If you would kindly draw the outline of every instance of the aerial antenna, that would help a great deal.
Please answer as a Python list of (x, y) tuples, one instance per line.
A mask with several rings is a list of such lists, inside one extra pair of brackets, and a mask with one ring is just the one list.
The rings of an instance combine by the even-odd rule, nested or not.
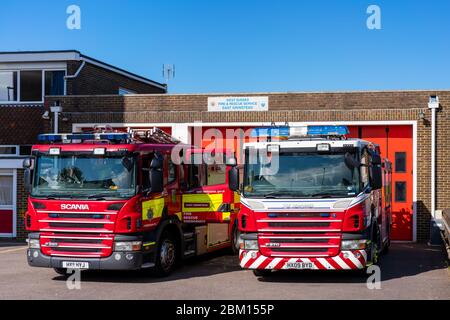
[(163, 64), (163, 69), (162, 71), (164, 79), (165, 79), (165, 83), (168, 84), (169, 80), (175, 78), (175, 65), (173, 64)]

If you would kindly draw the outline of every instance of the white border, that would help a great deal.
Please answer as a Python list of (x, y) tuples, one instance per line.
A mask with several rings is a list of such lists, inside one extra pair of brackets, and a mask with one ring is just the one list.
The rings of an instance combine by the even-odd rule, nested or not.
[[(293, 126), (306, 125), (353, 125), (357, 126), (366, 125), (370, 126), (381, 125), (411, 125), (413, 129), (413, 197), (412, 201), (413, 205), (413, 237), (412, 242), (417, 242), (417, 121), (411, 120), (399, 120), (397, 121), (325, 121), (293, 122), (288, 122), (288, 124)], [(112, 127), (137, 127), (141, 128), (146, 127), (172, 127), (172, 131), (179, 126), (186, 126), (187, 130), (192, 127), (204, 126), (205, 127), (236, 127), (259, 126), (269, 126), (273, 124), (272, 122), (196, 122), (192, 123), (78, 123), (72, 124), (72, 132), (80, 132), (83, 127), (92, 127), (95, 125), (103, 126), (108, 125)], [(285, 122), (275, 122), (274, 125), (285, 125)]]
[[(17, 101), (0, 101), (0, 105), (18, 105), (39, 104), (43, 104), (45, 100), (45, 71), (65, 71), (64, 80), (64, 91), (63, 95), (65, 96), (67, 93), (67, 82), (66, 78), (67, 74), (67, 65), (63, 68), (45, 68), (41, 67), (33, 68), (24, 68), (8, 69), (0, 70), (0, 72), (17, 72)], [(42, 101), (20, 101), (21, 95), (21, 73), (28, 71), (41, 71), (41, 93)]]
[(12, 201), (12, 205), (5, 206), (1, 206), (1, 210), (12, 210), (13, 213), (12, 218), (13, 219), (12, 224), (12, 233), (0, 233), (0, 238), (15, 238), (17, 235), (17, 169), (11, 169), (11, 173), (4, 173), (0, 175), (7, 176), (12, 176), (13, 180)]

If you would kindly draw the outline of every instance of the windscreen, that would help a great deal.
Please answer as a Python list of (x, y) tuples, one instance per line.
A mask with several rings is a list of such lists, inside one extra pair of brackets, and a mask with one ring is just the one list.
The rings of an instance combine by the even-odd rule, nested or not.
[(270, 160), (264, 159), (260, 156), (256, 156), (251, 164), (247, 156), (244, 172), (244, 197), (268, 198), (272, 197), (283, 198), (303, 198), (348, 197), (355, 196), (360, 191), (359, 174), (359, 170), (345, 163), (345, 153), (332, 153), (328, 154), (314, 153), (290, 152), (279, 152), (278, 157), (277, 170), (274, 171), (271, 165), (274, 159)]
[(135, 180), (135, 159), (130, 156), (105, 157), (105, 156), (64, 155), (54, 156), (40, 155), (37, 158), (33, 187), (31, 195), (37, 197), (68, 198), (126, 198), (135, 194), (136, 181)]

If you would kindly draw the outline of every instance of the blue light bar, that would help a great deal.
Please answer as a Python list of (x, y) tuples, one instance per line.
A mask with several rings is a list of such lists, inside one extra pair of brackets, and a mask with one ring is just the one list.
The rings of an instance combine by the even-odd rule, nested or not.
[(254, 128), (251, 133), (251, 137), (265, 137), (263, 138), (272, 137), (287, 138), (296, 136), (297, 137), (320, 136), (341, 136), (349, 134), (348, 126), (324, 126), (315, 125), (311, 126), (296, 126), (290, 127), (286, 126), (282, 126), (264, 127)]
[(307, 133), (309, 135), (333, 136), (337, 136), (349, 134), (349, 131), (347, 126), (308, 126)]
[(254, 128), (251, 132), (251, 137), (289, 137), (290, 128), (285, 126), (281, 127), (264, 127)]
[(104, 140), (115, 141), (117, 142), (126, 140), (130, 138), (130, 135), (127, 133), (73, 133), (69, 134), (42, 134), (38, 135), (38, 141), (43, 142), (61, 142), (69, 140)]

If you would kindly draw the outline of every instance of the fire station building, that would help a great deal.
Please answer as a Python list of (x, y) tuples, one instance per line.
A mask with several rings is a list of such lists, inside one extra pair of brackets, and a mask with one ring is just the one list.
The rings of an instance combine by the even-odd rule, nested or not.
[[(77, 56), (77, 64), (73, 67), (60, 66), (65, 73), (67, 82), (74, 81), (68, 75), (81, 76), (85, 71), (85, 76), (98, 84), (102, 91), (87, 90), (94, 84), (65, 85), (66, 90), (74, 88), (72, 92), (61, 92), (51, 95), (46, 89), (47, 72), (42, 70), (42, 101), (33, 107), (12, 103), (0, 105), (0, 116), (2, 120), (0, 152), (5, 158), (0, 161), (0, 236), (24, 238), (23, 216), (26, 209), (26, 194), (22, 182), (22, 171), (18, 162), (30, 151), (20, 146), (36, 143), (38, 133), (51, 133), (57, 128), (62, 132), (80, 132), (91, 129), (95, 126), (110, 126), (118, 130), (159, 127), (184, 142), (205, 145), (228, 138), (226, 146), (232, 146), (239, 155), (240, 140), (235, 137), (228, 137), (227, 131), (238, 129), (246, 130), (260, 126), (280, 125), (331, 124), (347, 125), (350, 130), (350, 136), (371, 141), (380, 145), (381, 155), (393, 163), (392, 183), (393, 199), (393, 240), (427, 242), (433, 235), (430, 227), (435, 219), (439, 219), (442, 210), (450, 207), (450, 176), (447, 172), (450, 168), (450, 91), (405, 91), (269, 93), (211, 94), (167, 94), (165, 86), (126, 72), (108, 65), (95, 65), (96, 60), (85, 58), (83, 69), (83, 56)], [(117, 84), (111, 89), (108, 78), (87, 75), (90, 68), (104, 68), (112, 72), (111, 77), (121, 76), (127, 79), (128, 83)], [(214, 129), (215, 135), (201, 135), (202, 141), (196, 140), (196, 133), (212, 132), (208, 129)], [(20, 87), (18, 93), (13, 90), (5, 91), (19, 100)], [(0, 84), (3, 75), (0, 68)], [(11, 147), (18, 146), (13, 153)], [(130, 79), (135, 81), (131, 88)]]
[[(0, 52), (0, 119), (1, 123), (0, 132), (0, 238), (25, 238), (23, 216), (26, 209), (26, 195), (23, 189), (23, 173), (22, 166), (23, 158), (30, 155), (32, 144), (37, 142), (37, 135), (47, 129), (54, 130), (51, 120), (52, 114), (50, 109), (44, 107), (45, 97), (58, 96), (116, 94), (114, 95), (165, 93), (167, 90), (165, 85), (137, 75), (111, 65), (86, 56), (77, 51), (40, 51), (38, 52)], [(65, 121), (65, 115), (61, 114), (61, 122)]]
[[(59, 101), (68, 120), (62, 123), (61, 132), (82, 131), (97, 125), (109, 125), (119, 130), (127, 128), (147, 128), (158, 127), (187, 143), (194, 143), (195, 130), (205, 132), (209, 129), (215, 129), (216, 135), (203, 136), (202, 145), (208, 144), (217, 139), (231, 139), (226, 134), (227, 129), (248, 129), (256, 126), (313, 124), (344, 124), (350, 128), (350, 136), (368, 140), (380, 145), (382, 156), (390, 159), (393, 164), (392, 186), (393, 192), (393, 239), (401, 241), (428, 241), (430, 237), (430, 224), (434, 217), (439, 219), (441, 210), (450, 207), (450, 176), (447, 172), (450, 168), (450, 98), (450, 91), (381, 91), (375, 92), (288, 93), (212, 94), (182, 94), (83, 96), (47, 97), (46, 108)], [(226, 145), (234, 146), (239, 154), (239, 145), (236, 141)], [(431, 148), (434, 139), (436, 148)]]

